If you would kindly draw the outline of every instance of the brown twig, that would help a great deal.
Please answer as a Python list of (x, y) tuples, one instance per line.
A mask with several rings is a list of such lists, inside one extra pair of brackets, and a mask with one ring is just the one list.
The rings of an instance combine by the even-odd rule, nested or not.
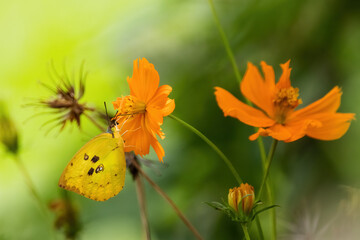
[(139, 205), (140, 211), (141, 221), (146, 235), (146, 239), (149, 240), (151, 239), (149, 224), (146, 208), (145, 195), (143, 184), (141, 179), (141, 175), (139, 175), (139, 172), (136, 167), (131, 163), (136, 162), (140, 168), (136, 155), (132, 152), (126, 152), (125, 155), (128, 168), (136, 184), (136, 188)]
[(202, 240), (204, 240), (203, 239), (196, 229), (194, 227), (187, 219), (182, 213), (178, 207), (175, 204), (169, 197), (153, 180), (144, 172), (136, 161), (132, 161), (132, 163), (143, 177), (147, 180), (152, 187), (166, 200), (174, 210), (179, 217), (184, 223), (193, 233), (197, 239)]
[(143, 184), (140, 176), (137, 176), (135, 179), (136, 185), (136, 189), (139, 203), (141, 219), (142, 224), (146, 235), (146, 239), (149, 240), (151, 239), (150, 230), (147, 215), (145, 199), (145, 194)]

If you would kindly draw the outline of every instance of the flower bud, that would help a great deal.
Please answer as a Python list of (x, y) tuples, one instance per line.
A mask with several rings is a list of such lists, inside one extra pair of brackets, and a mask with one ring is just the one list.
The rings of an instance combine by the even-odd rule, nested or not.
[(231, 189), (229, 189), (228, 200), (229, 205), (238, 213), (239, 211), (239, 207), (240, 205), (242, 211), (245, 215), (249, 215), (253, 207), (255, 199), (254, 188), (250, 185), (246, 183), (245, 184), (241, 183), (240, 187), (235, 187)]
[(14, 123), (10, 118), (5, 108), (4, 104), (0, 101), (0, 142), (6, 147), (9, 152), (16, 154), (18, 150), (18, 134)]

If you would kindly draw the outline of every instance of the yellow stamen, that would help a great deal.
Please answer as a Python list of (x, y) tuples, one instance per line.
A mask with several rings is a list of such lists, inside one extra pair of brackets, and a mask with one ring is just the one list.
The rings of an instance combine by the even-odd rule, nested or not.
[(273, 101), (275, 106), (275, 119), (277, 122), (282, 124), (285, 123), (288, 112), (290, 112), (300, 104), (302, 103), (302, 100), (298, 98), (299, 96), (299, 89), (297, 88), (290, 87), (288, 88), (283, 88), (279, 89), (276, 93), (275, 98)]
[(122, 115), (132, 115), (146, 112), (146, 104), (135, 97), (133, 96), (125, 96), (127, 97), (123, 97), (121, 101), (117, 116)]

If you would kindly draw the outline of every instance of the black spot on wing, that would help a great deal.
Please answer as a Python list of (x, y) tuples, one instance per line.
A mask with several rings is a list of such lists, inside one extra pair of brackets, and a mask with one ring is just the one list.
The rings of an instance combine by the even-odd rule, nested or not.
[(88, 175), (91, 176), (93, 174), (94, 170), (94, 168), (90, 168), (89, 172), (88, 170)]
[(99, 157), (95, 155), (94, 155), (92, 159), (90, 160), (94, 163), (96, 163), (99, 159)]
[(96, 168), (95, 172), (98, 173), (101, 171), (104, 171), (104, 166), (105, 165), (101, 164)]
[(89, 157), (85, 152), (84, 156), (84, 160), (88, 160), (89, 158)]

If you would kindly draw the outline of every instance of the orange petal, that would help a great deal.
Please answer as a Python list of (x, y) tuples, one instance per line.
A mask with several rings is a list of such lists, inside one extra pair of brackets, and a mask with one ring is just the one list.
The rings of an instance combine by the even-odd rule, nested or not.
[(174, 111), (175, 107), (175, 105), (174, 100), (168, 98), (168, 96), (171, 92), (172, 90), (171, 86), (167, 85), (161, 85), (157, 90), (154, 96), (149, 102), (147, 105), (148, 105), (148, 107), (161, 109), (162, 113), (162, 116), (166, 116), (170, 114)]
[(277, 84), (276, 83), (276, 87), (280, 89), (281, 88), (289, 88), (291, 87), (291, 83), (290, 78), (291, 68), (289, 68), (290, 60), (289, 60), (284, 64), (280, 64), (281, 68), (282, 68), (283, 72)]
[(158, 73), (155, 69), (153, 64), (149, 63), (145, 58), (139, 59), (134, 60), (133, 67), (133, 73), (132, 78), (127, 77), (128, 85), (129, 83), (131, 93), (130, 94), (136, 97), (140, 100), (146, 103), (151, 99), (157, 90), (159, 83), (159, 77)]
[(121, 101), (122, 103), (122, 98), (117, 97), (119, 98), (115, 99), (117, 100), (112, 102), (112, 103), (115, 111), (116, 110), (120, 108)]
[(305, 119), (300, 121), (294, 122), (286, 123), (286, 127), (289, 131), (291, 133), (291, 137), (284, 142), (292, 142), (297, 140), (305, 136), (306, 135), (306, 131), (308, 128), (309, 127), (321, 127), (322, 125), (323, 124), (319, 121), (314, 119)]
[(147, 105), (150, 106), (155, 106), (159, 108), (163, 108), (165, 105), (168, 99), (168, 95), (171, 93), (172, 89), (172, 87), (168, 85), (163, 85), (159, 87), (153, 96), (150, 100)]
[(275, 92), (275, 74), (273, 69), (272, 66), (266, 64), (266, 62), (262, 61), (261, 60), (261, 65), (265, 80), (265, 84), (268, 92), (271, 93)]
[(318, 100), (304, 108), (301, 109), (294, 112), (288, 117), (288, 121), (297, 121), (297, 119), (312, 118), (311, 116), (315, 114), (324, 113), (335, 113), (339, 107), (340, 106), (341, 98), (342, 93), (340, 88), (336, 85), (333, 89), (322, 98)]
[(159, 135), (160, 137), (164, 135), (160, 130), (160, 125), (162, 125), (163, 121), (163, 113), (161, 109), (154, 108), (148, 107), (147, 110), (145, 120), (145, 124), (147, 131), (149, 131), (155, 138), (155, 134)]
[(165, 155), (164, 149), (163, 148), (157, 140), (156, 138), (154, 140), (153, 138), (151, 142), (151, 146), (152, 146), (154, 150), (157, 155), (160, 162), (163, 162), (163, 158)]
[(269, 116), (273, 116), (273, 104), (271, 99), (273, 92), (269, 90), (269, 85), (271, 85), (271, 73), (270, 66), (264, 65), (266, 72), (267, 81), (265, 82), (258, 70), (252, 63), (248, 63), (248, 67), (240, 86), (242, 94), (257, 106), (265, 111)]
[(253, 141), (257, 139), (260, 135), (260, 132), (262, 132), (266, 130), (262, 128), (259, 128), (257, 132), (249, 136), (249, 140)]
[(355, 114), (349, 113), (324, 113), (317, 116), (313, 116), (322, 123), (322, 126), (309, 126), (306, 131), (306, 135), (313, 138), (321, 140), (335, 140), (341, 138), (347, 131), (350, 125), (350, 120), (354, 120)]
[(280, 141), (283, 141), (288, 139), (291, 137), (291, 133), (289, 132), (287, 128), (280, 124), (276, 124), (266, 129), (262, 128), (259, 128), (258, 132), (250, 136), (249, 139), (253, 141), (253, 140), (257, 139), (259, 135), (262, 136), (271, 136), (271, 137)]
[(175, 101), (172, 99), (168, 99), (165, 106), (162, 110), (163, 112), (163, 116), (167, 116), (173, 112), (175, 108)]
[(124, 148), (125, 152), (133, 151), (137, 154), (143, 156), (149, 153), (150, 145), (150, 134), (146, 131), (145, 122), (144, 118), (145, 118), (144, 114), (138, 114), (131, 118), (126, 117), (122, 118), (122, 122), (118, 122), (121, 128), (121, 132), (124, 143)]
[(238, 119), (242, 122), (249, 125), (257, 127), (267, 127), (275, 124), (274, 120), (273, 120), (268, 117), (262, 112), (259, 110), (249, 106), (245, 104), (240, 101), (227, 91), (219, 87), (215, 87), (215, 94), (217, 102), (219, 106), (222, 110), (224, 112), (224, 116), (230, 116)]

